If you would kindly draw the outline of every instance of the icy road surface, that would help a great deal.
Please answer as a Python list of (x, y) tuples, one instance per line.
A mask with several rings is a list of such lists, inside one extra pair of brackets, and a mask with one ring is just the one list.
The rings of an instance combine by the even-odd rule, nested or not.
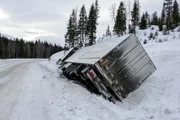
[(59, 72), (55, 63), (55, 61), (41, 60), (0, 60), (0, 120), (180, 120), (180, 39), (163, 43), (150, 43), (144, 46), (158, 69), (139, 89), (132, 93), (121, 103), (112, 104), (101, 97), (90, 93), (80, 86), (59, 77)]

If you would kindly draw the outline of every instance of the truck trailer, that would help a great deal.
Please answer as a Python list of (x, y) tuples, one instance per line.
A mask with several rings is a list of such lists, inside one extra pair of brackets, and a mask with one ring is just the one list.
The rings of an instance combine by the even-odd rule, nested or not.
[(85, 87), (91, 92), (102, 95), (105, 98), (111, 101), (117, 100), (121, 101), (128, 96), (128, 94), (132, 92), (138, 88), (146, 79), (156, 71), (156, 68), (152, 61), (138, 39), (134, 34), (130, 34), (120, 37), (113, 37), (110, 39), (96, 44), (92, 46), (81, 48), (81, 49), (76, 47), (72, 49), (61, 59), (61, 63), (60, 67), (62, 70), (64, 76), (71, 80), (77, 81)]

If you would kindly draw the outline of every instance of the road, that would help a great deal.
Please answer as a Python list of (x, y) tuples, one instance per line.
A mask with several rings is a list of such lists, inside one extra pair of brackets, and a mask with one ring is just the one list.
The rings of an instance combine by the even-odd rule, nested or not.
[[(34, 119), (39, 120), (38, 118), (44, 118), (44, 120), (48, 119), (45, 108), (44, 107), (46, 103), (44, 102), (46, 102), (44, 98), (44, 91), (43, 86), (37, 86), (41, 80), (42, 82), (43, 76), (42, 71), (38, 65), (39, 61), (37, 60), (29, 60), (21, 61), (15, 60), (13, 61), (8, 61), (2, 68), (2, 64), (0, 70), (0, 120), (8, 120), (21, 119), (28, 120), (26, 119), (36, 120)], [(42, 114), (37, 113), (40, 111), (43, 111)], [(34, 115), (37, 118), (33, 118)], [(39, 97), (36, 95), (40, 95)], [(32, 109), (28, 109), (30, 108), (34, 108)], [(37, 100), (36, 102), (34, 101)]]
[[(0, 61), (0, 120), (76, 120), (74, 119), (81, 120), (98, 120), (102, 119), (111, 120), (118, 118), (118, 114), (108, 108), (101, 103), (102, 99), (106, 104), (110, 102), (99, 96), (97, 99), (97, 96), (92, 94), (82, 87), (78, 85), (64, 79), (59, 78), (59, 74), (57, 71), (57, 66), (50, 64), (47, 60), (43, 61), (42, 60), (38, 61), (30, 60), (25, 61), (21, 60), (21, 61), (17, 60), (13, 61), (5, 60), (4, 62)], [(96, 111), (101, 111), (105, 113), (103, 116)]]

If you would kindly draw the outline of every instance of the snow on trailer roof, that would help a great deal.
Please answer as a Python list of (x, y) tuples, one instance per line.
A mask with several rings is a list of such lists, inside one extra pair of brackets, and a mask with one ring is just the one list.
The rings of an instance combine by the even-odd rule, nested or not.
[(104, 40), (103, 42), (93, 45), (94, 46), (85, 47), (79, 50), (75, 53), (69, 58), (65, 61), (68, 62), (78, 63), (91, 64), (95, 64), (97, 62), (106, 55), (118, 45), (130, 36), (130, 34), (126, 35), (125, 35), (121, 37), (113, 36), (109, 39), (108, 40)]

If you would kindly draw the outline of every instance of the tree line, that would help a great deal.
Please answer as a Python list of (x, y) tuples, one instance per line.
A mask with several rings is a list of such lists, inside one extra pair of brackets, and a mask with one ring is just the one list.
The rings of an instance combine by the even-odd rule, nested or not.
[(26, 42), (22, 39), (14, 38), (16, 39), (9, 39), (5, 37), (0, 34), (0, 58), (4, 59), (9, 58), (48, 58), (53, 54), (59, 51), (63, 50), (64, 49), (60, 46), (50, 44), (46, 42), (41, 42), (40, 40), (33, 42), (32, 41), (28, 42), (26, 40)]
[[(114, 22), (114, 26), (113, 33), (117, 35), (121, 35), (126, 32), (131, 33), (136, 33), (135, 29), (138, 25), (141, 30), (146, 29), (150, 26), (152, 25), (156, 25), (159, 26), (159, 30), (162, 31), (162, 30), (166, 30), (167, 34), (169, 33), (169, 30), (172, 30), (179, 26), (180, 21), (179, 6), (177, 0), (164, 0), (161, 16), (158, 16), (158, 12), (155, 11), (151, 16), (148, 12), (148, 11), (142, 13), (142, 16), (140, 16), (140, 5), (139, 0), (134, 0), (132, 11), (128, 11), (128, 14), (131, 15), (131, 18), (129, 18), (129, 23), (127, 26), (127, 11), (125, 5), (124, 7), (124, 2), (120, 2), (119, 8), (118, 8), (116, 16), (112, 16), (112, 18), (115, 18)], [(129, 30), (128, 28), (129, 31), (126, 31), (128, 26)], [(114, 13), (113, 11), (110, 13)]]
[[(116, 9), (116, 4), (113, 4), (110, 9), (111, 14), (110, 14), (114, 23), (113, 29), (111, 33), (110, 28), (108, 25), (105, 35), (106, 36), (113, 35), (111, 34), (121, 36), (128, 33), (136, 33), (136, 28), (138, 25), (140, 29), (147, 29), (150, 25), (155, 25), (159, 26), (160, 31), (165, 30), (165, 34), (169, 34), (169, 30), (172, 30), (178, 26), (180, 22), (179, 5), (177, 1), (178, 0), (164, 0), (161, 16), (158, 16), (158, 12), (155, 11), (151, 16), (148, 12), (149, 11), (142, 12), (142, 16), (140, 13), (140, 8), (141, 8), (139, 0), (134, 0), (133, 7), (134, 8), (130, 9), (130, 5), (126, 5), (122, 0), (120, 3), (118, 9)], [(91, 5), (88, 16), (86, 10), (85, 5), (82, 5), (81, 9), (80, 10), (79, 17), (77, 17), (77, 11), (79, 10), (73, 9), (73, 10), (71, 15), (70, 15), (66, 33), (65, 38), (66, 47), (71, 48), (71, 47), (80, 46), (90, 46), (96, 43), (96, 32), (98, 23), (97, 21), (99, 17), (99, 13), (100, 7), (98, 3), (98, 0), (97, 0)]]
[(179, 8), (179, 4), (178, 4), (177, 0), (164, 0), (162, 11), (160, 16), (158, 16), (158, 12), (155, 11), (152, 15), (151, 17), (147, 12), (142, 15), (140, 22), (140, 27), (141, 29), (145, 29), (150, 25), (155, 25), (159, 26), (159, 30), (161, 31), (163, 30), (167, 31), (164, 33), (168, 34), (170, 29), (171, 30), (172, 30), (179, 26), (180, 20)]
[[(120, 4), (115, 17), (115, 12), (113, 8), (114, 4), (113, 3), (111, 11), (112, 15), (112, 19), (114, 19), (114, 23), (113, 34), (120, 35), (122, 35), (126, 33), (126, 32), (131, 33), (136, 33), (135, 29), (138, 25), (141, 30), (146, 29), (150, 26), (152, 25), (156, 25), (159, 27), (159, 31), (164, 31), (165, 29), (165, 34), (168, 34), (170, 29), (171, 30), (172, 30), (179, 26), (180, 21), (179, 6), (177, 0), (164, 0), (161, 16), (158, 16), (158, 12), (155, 11), (151, 16), (148, 12), (148, 11), (142, 13), (142, 17), (140, 14), (140, 5), (139, 0), (134, 0), (132, 11), (128, 11), (127, 10), (124, 4), (124, 2), (120, 2)], [(130, 17), (129, 20), (127, 20), (127, 12), (128, 12), (129, 15), (131, 15), (131, 19)], [(127, 21), (131, 21), (132, 22), (127, 23)], [(127, 28), (129, 28), (128, 30), (127, 32)], [(108, 27), (107, 30), (109, 29)]]

